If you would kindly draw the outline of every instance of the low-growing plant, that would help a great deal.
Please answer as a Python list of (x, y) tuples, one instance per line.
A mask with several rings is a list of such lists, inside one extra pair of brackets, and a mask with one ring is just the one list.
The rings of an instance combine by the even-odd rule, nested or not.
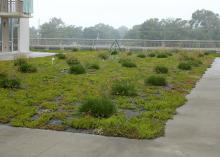
[(118, 55), (119, 53), (119, 51), (115, 49), (111, 51), (111, 55)]
[(19, 57), (15, 59), (14, 62), (14, 66), (19, 66), (23, 64), (27, 64), (27, 58), (23, 57)]
[(91, 63), (87, 65), (88, 69), (95, 70), (99, 70), (100, 68), (99, 64), (97, 63)]
[(0, 88), (6, 88), (15, 89), (20, 88), (20, 80), (19, 80), (16, 78), (10, 78), (5, 74), (1, 74), (0, 72)]
[(116, 113), (116, 107), (111, 100), (105, 97), (90, 97), (80, 106), (79, 110), (81, 113), (85, 113), (86, 114), (91, 115), (98, 118), (107, 118), (111, 116), (115, 113)]
[(85, 74), (86, 72), (85, 68), (80, 64), (75, 64), (77, 65), (71, 65), (69, 71), (70, 74)]
[(165, 53), (161, 53), (157, 55), (157, 58), (168, 58), (168, 55)]
[(73, 49), (72, 47), (72, 52), (75, 52), (79, 51), (79, 48), (75, 47)]
[(77, 58), (73, 57), (69, 57), (66, 61), (69, 66), (80, 64), (80, 62)]
[(57, 56), (56, 57), (59, 59), (66, 59), (66, 55), (63, 53), (59, 53), (55, 55)]
[(190, 64), (192, 67), (198, 67), (203, 64), (202, 61), (198, 60), (191, 60), (186, 63)]
[(189, 64), (191, 63), (183, 62), (179, 64), (178, 67), (179, 69), (184, 70), (191, 70), (192, 68), (193, 67)]
[(104, 60), (107, 60), (109, 57), (108, 53), (101, 53), (97, 55), (99, 56), (98, 57)]
[(25, 63), (21, 64), (18, 68), (19, 71), (23, 73), (32, 73), (37, 72), (37, 68), (32, 65), (28, 63)]
[(165, 74), (169, 72), (167, 71), (169, 71), (167, 67), (163, 66), (156, 66), (155, 69), (154, 69), (156, 73), (161, 74)]
[(148, 57), (153, 57), (151, 58), (156, 57), (156, 54), (154, 53), (150, 53), (149, 52)]
[(125, 67), (130, 68), (134, 68), (138, 66), (130, 60), (128, 59), (122, 59), (118, 62), (121, 63), (122, 66)]
[(144, 54), (138, 54), (137, 57), (141, 58), (145, 58), (147, 56)]
[(126, 52), (127, 56), (131, 56), (132, 54), (132, 52), (127, 52), (127, 54)]
[(131, 81), (127, 80), (119, 80), (115, 81), (112, 85), (112, 93), (113, 95), (128, 96), (136, 96), (137, 94), (137, 92), (135, 86)]
[(159, 76), (153, 75), (149, 77), (145, 80), (145, 84), (148, 85), (149, 84), (155, 86), (166, 86), (167, 84), (166, 78), (165, 78), (161, 76)]

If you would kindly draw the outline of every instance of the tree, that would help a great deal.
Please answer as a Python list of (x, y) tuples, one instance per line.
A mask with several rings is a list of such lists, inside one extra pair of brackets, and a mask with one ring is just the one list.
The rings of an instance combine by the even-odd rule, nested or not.
[(125, 26), (122, 26), (117, 29), (121, 39), (123, 39), (127, 33), (129, 29)]

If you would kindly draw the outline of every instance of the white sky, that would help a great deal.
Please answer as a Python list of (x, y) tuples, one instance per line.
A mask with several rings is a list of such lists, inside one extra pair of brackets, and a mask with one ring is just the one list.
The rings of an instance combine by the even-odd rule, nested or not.
[(152, 18), (175, 18), (179, 17), (185, 19), (190, 19), (192, 13), (198, 9), (205, 9), (213, 11), (220, 14), (220, 0), (34, 0), (34, 17), (30, 20), (31, 26), (38, 26), (39, 22), (41, 24), (48, 21), (50, 18), (55, 17), (61, 18), (67, 24), (86, 27), (94, 25), (98, 23), (103, 23), (111, 25), (117, 28), (122, 25), (128, 26), (130, 28), (134, 25), (142, 23), (147, 19)]

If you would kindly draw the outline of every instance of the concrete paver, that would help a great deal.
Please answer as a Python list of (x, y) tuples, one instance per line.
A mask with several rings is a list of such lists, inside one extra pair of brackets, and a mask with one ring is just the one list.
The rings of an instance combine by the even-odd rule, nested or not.
[(209, 69), (188, 97), (188, 102), (182, 107), (178, 109), (178, 113), (174, 118), (174, 120), (170, 120), (167, 124), (165, 137), (163, 137), (153, 140), (133, 140), (122, 138), (105, 137), (83, 134), (77, 134), (65, 132), (61, 132), (42, 130), (38, 130), (22, 128), (15, 128), (7, 126), (0, 126), (0, 156), (3, 157), (219, 157), (220, 155), (220, 58), (217, 58), (213, 64), (212, 68)]

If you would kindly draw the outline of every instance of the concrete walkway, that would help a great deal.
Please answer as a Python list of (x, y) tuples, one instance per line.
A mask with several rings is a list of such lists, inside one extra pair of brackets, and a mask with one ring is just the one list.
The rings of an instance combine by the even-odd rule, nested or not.
[(19, 128), (15, 128), (4, 126), (0, 126), (0, 156), (3, 157), (220, 157), (220, 58), (215, 60), (215, 61), (211, 69), (208, 70), (202, 79), (197, 85), (197, 86), (188, 97), (188, 103), (184, 106), (178, 109), (178, 115), (172, 120), (167, 123), (166, 136), (155, 140), (132, 140), (120, 138), (113, 138), (90, 135), (40, 130), (35, 130)]
[(53, 56), (56, 54), (54, 53), (38, 52), (21, 53), (16, 52), (9, 52), (5, 53), (0, 53), (0, 61), (3, 60), (12, 60), (18, 56), (24, 55), (29, 58), (35, 58), (42, 57)]

